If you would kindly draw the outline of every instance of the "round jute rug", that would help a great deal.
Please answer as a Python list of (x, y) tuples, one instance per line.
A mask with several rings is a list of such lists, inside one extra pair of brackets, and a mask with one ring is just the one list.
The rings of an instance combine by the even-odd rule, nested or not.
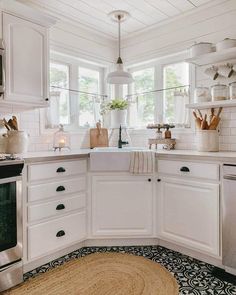
[(5, 295), (178, 295), (178, 285), (174, 277), (162, 266), (146, 258), (129, 254), (115, 253), (97, 253), (73, 260), (43, 274), (31, 279), (17, 287), (3, 293)]

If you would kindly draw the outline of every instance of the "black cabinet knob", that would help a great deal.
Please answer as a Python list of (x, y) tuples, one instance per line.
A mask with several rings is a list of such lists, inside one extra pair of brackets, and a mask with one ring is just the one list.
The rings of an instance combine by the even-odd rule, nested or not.
[(151, 178), (149, 178), (148, 181), (151, 182)]
[(45, 101), (49, 101), (49, 98), (45, 98)]
[(65, 209), (65, 205), (63, 204), (59, 204), (58, 206), (57, 204), (56, 210), (61, 210)]
[(180, 168), (180, 171), (183, 172), (190, 172), (190, 169), (188, 167), (184, 166)]
[(63, 167), (59, 167), (56, 171), (57, 173), (61, 173), (66, 172), (66, 169)]
[(65, 191), (65, 187), (64, 186), (60, 186), (58, 187), (57, 187), (56, 191), (58, 192)]
[(63, 230), (61, 230), (57, 232), (56, 237), (61, 237), (65, 235), (65, 231)]
[(161, 180), (162, 179), (157, 179), (157, 182), (160, 182)]

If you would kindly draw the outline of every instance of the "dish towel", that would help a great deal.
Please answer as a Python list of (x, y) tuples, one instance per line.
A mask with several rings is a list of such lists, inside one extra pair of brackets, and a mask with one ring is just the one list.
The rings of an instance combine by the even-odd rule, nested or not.
[(137, 174), (151, 174), (155, 172), (155, 153), (152, 151), (133, 151), (131, 152), (130, 163), (130, 173)]

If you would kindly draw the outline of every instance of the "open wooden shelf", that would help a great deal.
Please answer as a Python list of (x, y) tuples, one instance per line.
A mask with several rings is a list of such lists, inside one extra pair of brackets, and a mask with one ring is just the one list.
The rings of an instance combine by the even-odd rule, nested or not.
[(235, 107), (236, 105), (236, 99), (232, 100), (226, 100), (209, 102), (197, 103), (188, 104), (187, 103), (186, 108), (193, 109), (204, 109), (215, 108), (224, 107), (222, 108), (231, 107)]
[(217, 63), (232, 59), (236, 59), (236, 47), (232, 47), (234, 48), (229, 48), (221, 51), (208, 53), (206, 54), (191, 58), (186, 59), (185, 61), (189, 63), (196, 64), (194, 65), (200, 66)]

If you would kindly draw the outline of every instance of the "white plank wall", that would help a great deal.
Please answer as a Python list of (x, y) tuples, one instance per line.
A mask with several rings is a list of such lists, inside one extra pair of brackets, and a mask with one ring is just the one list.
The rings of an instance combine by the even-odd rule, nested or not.
[(186, 13), (186, 16), (179, 17), (175, 21), (168, 23), (163, 22), (159, 27), (155, 27), (151, 30), (142, 32), (133, 37), (127, 38), (123, 41), (123, 58), (126, 64), (132, 64), (170, 54), (176, 52), (184, 50), (190, 46), (196, 41), (205, 41), (216, 42), (226, 37), (236, 37), (236, 26), (235, 22), (236, 14), (236, 0), (222, 1), (217, 1), (218, 5), (207, 9), (207, 4), (201, 8), (198, 8), (197, 13)]

